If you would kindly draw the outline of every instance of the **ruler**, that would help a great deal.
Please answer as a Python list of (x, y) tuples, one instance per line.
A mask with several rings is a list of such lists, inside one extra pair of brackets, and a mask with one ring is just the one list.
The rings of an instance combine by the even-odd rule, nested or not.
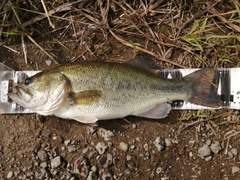
[[(34, 113), (28, 109), (22, 107), (15, 103), (10, 100), (7, 93), (13, 90), (14, 85), (39, 72), (40, 71), (15, 71), (1, 63), (0, 64), (0, 114), (9, 114), (30, 113)], [(240, 78), (240, 68), (220, 68), (216, 70), (219, 74), (219, 79), (218, 94), (221, 100), (221, 105), (218, 109), (226, 108), (240, 110), (240, 84), (238, 78)], [(166, 78), (173, 79), (179, 79), (200, 69), (182, 69), (166, 70), (168, 69), (160, 71), (159, 76)], [(184, 101), (177, 101), (169, 102), (174, 110), (188, 110), (209, 109), (215, 109), (213, 108), (207, 107), (194, 104)]]
[[(240, 84), (238, 78), (240, 78), (240, 68), (218, 68), (217, 71), (219, 75), (218, 95), (220, 96), (221, 101), (221, 105), (218, 109), (228, 108), (229, 109), (236, 109), (236, 110), (240, 109)], [(163, 70), (158, 74), (162, 77), (172, 79), (179, 79), (185, 76), (198, 70), (200, 69), (176, 69), (174, 70)], [(208, 109), (215, 109), (213, 108), (207, 107), (194, 104), (184, 101), (173, 101), (171, 104), (173, 109), (187, 110)]]

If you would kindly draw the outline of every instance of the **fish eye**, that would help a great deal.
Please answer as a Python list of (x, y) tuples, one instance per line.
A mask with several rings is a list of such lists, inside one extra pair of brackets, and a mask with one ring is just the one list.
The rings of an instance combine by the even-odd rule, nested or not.
[(28, 86), (32, 84), (32, 79), (31, 78), (27, 78), (24, 82), (25, 85)]

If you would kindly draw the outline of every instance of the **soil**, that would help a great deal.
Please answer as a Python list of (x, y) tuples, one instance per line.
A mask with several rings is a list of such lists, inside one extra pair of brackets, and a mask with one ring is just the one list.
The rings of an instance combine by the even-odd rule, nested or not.
[[(105, 121), (99, 121), (97, 128), (71, 120), (62, 119), (51, 116), (46, 117), (34, 114), (0, 114), (0, 179), (111, 179), (159, 179), (163, 180), (172, 179), (220, 179), (237, 180), (240, 176), (240, 162), (239, 119), (238, 112), (233, 110), (217, 110), (212, 118), (204, 118), (193, 116), (187, 121), (182, 121), (178, 119), (199, 111), (183, 111), (173, 110), (165, 119), (153, 120), (131, 116), (124, 119), (116, 119)], [(85, 34), (74, 38), (72, 26), (68, 30), (66, 22), (62, 22), (58, 19), (52, 19), (57, 28), (54, 30), (50, 28), (46, 18), (31, 26), (34, 30), (31, 35), (37, 43), (47, 51), (53, 55), (55, 60), (60, 64), (69, 63), (74, 60), (123, 61), (133, 58), (138, 51), (126, 46), (115, 38), (107, 31), (75, 22), (75, 28), (81, 35), (81, 29)], [(15, 70), (38, 70), (49, 69), (58, 65), (24, 35), (24, 41), (27, 51), (27, 64), (24, 60), (21, 37), (3, 37), (4, 46), (0, 46), (0, 61)], [(179, 62), (178, 57), (182, 56), (183, 50), (176, 49), (171, 57), (174, 61), (188, 67), (200, 67), (213, 63), (211, 62), (200, 64), (187, 56), (187, 62)], [(221, 143), (216, 153), (211, 148), (208, 155), (201, 157), (199, 150), (205, 145), (209, 147), (217, 142)], [(147, 37), (140, 38), (134, 35), (128, 35), (122, 34), (127, 42), (131, 41), (141, 44), (146, 44)], [(166, 62), (160, 61), (159, 63), (162, 67), (179, 68)], [(150, 42), (147, 47), (152, 51), (158, 51), (156, 44)], [(208, 110), (202, 110), (201, 114), (208, 114)], [(50, 66), (46, 64), (46, 60), (52, 61)], [(17, 51), (17, 53), (4, 47), (9, 47)], [(97, 148), (98, 143), (101, 143), (101, 150)], [(108, 38), (104, 40), (104, 34), (108, 34)], [(60, 156), (60, 162), (54, 159)], [(30, 6), (28, 1), (24, 6)], [(32, 14), (28, 19), (34, 18)], [(64, 27), (65, 33), (60, 27)], [(191, 66), (187, 63), (192, 61)]]

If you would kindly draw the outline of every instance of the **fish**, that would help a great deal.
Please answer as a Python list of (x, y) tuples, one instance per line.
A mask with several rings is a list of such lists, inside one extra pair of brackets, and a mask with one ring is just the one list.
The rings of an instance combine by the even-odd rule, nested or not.
[(156, 71), (156, 65), (152, 70), (151, 67), (139, 66), (135, 60), (128, 63), (88, 61), (76, 62), (58, 66), (49, 70), (44, 70), (20, 83), (15, 86), (15, 92), (9, 93), (9, 97), (15, 102), (21, 106), (31, 110), (36, 113), (46, 116), (50, 115), (54, 115), (60, 118), (77, 120), (82, 123), (93, 124), (100, 120), (107, 120), (126, 117), (130, 115), (153, 119), (161, 119), (166, 117), (172, 109), (169, 103), (175, 100), (181, 100), (208, 107), (218, 108), (220, 105), (220, 99), (217, 93), (217, 86), (219, 78), (216, 69), (212, 68), (204, 68), (194, 72), (180, 79), (170, 79), (159, 77)]

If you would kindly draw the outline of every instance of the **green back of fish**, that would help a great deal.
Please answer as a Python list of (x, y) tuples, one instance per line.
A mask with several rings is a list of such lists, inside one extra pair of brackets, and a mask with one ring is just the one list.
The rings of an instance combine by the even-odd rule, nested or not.
[(57, 71), (62, 72), (70, 81), (72, 86), (72, 90), (76, 93), (81, 91), (96, 90), (102, 91), (103, 94), (107, 94), (109, 96), (116, 93), (123, 96), (127, 96), (129, 98), (136, 98), (140, 96), (143, 98), (147, 98), (149, 95), (149, 98), (159, 98), (168, 96), (169, 100), (171, 100), (173, 95), (176, 94), (181, 98), (181, 94), (189, 94), (191, 90), (185, 84), (184, 80), (170, 80), (161, 78), (152, 73), (136, 67), (129, 65), (117, 63), (93, 62), (80, 62), (82, 63), (77, 63), (65, 65), (52, 70), (52, 72)]

